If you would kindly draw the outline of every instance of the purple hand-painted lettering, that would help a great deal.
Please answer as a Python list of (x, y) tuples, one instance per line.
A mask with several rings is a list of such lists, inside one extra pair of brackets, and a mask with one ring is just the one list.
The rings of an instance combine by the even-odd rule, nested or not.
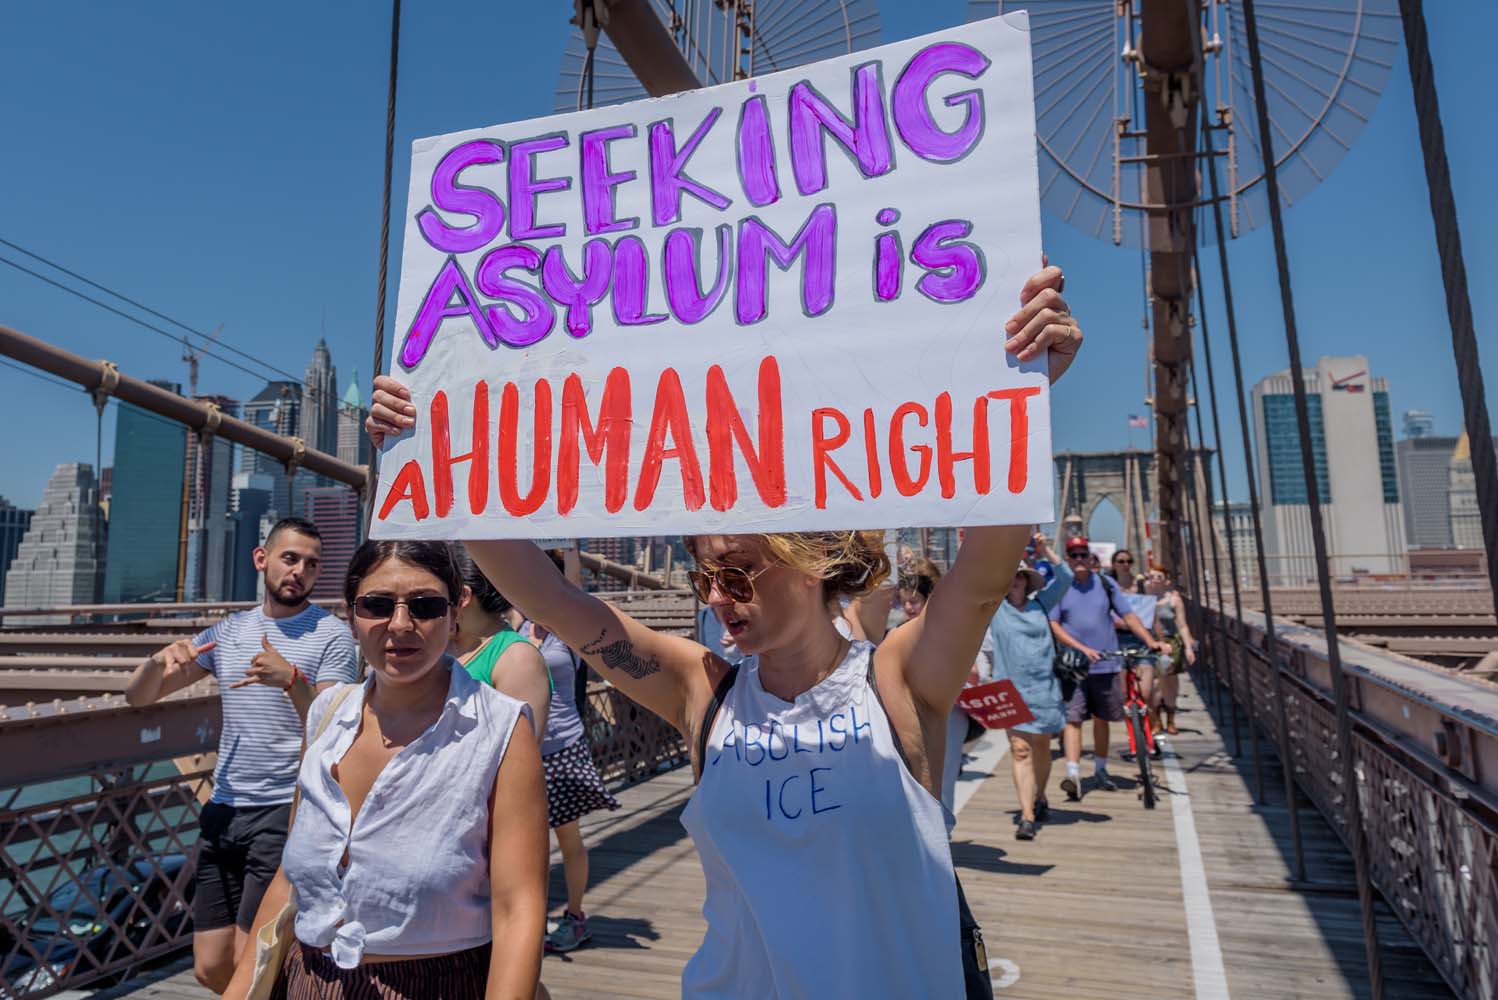
[(713, 312), (725, 296), (733, 265), (733, 231), (731, 225), (716, 226), (717, 258), (717, 273), (711, 288), (705, 295), (701, 290), (700, 276), (703, 269), (700, 262), (702, 230), (693, 229), (674, 229), (665, 239), (663, 268), (668, 302), (672, 313), (680, 323), (695, 324)]
[(536, 220), (536, 199), (541, 193), (571, 189), (572, 181), (570, 177), (540, 178), (535, 176), (535, 157), (541, 153), (566, 148), (569, 143), (568, 135), (559, 133), (525, 140), (511, 144), (509, 153), (508, 176), (510, 212), (510, 236), (512, 240), (548, 239), (565, 235), (566, 227), (562, 224), (538, 224)]
[(971, 79), (979, 78), (990, 66), (990, 60), (979, 51), (962, 43), (946, 42), (933, 45), (921, 51), (903, 68), (891, 92), (893, 121), (901, 140), (918, 156), (931, 162), (952, 162), (967, 154), (982, 136), (984, 129), (984, 105), (981, 90), (964, 91), (948, 96), (943, 102), (950, 107), (965, 106), (966, 112), (956, 131), (946, 132), (937, 123), (927, 103), (927, 91), (938, 76), (947, 73), (956, 73)]
[(638, 177), (635, 171), (611, 172), (608, 155), (608, 143), (618, 139), (635, 137), (638, 128), (632, 124), (625, 124), (583, 133), (579, 138), (580, 180), (585, 229), (587, 236), (638, 228), (639, 218), (615, 219), (615, 187)]
[[(431, 246), (446, 253), (465, 253), (486, 245), (502, 230), (505, 220), (504, 205), (492, 190), (458, 183), (458, 176), (469, 166), (502, 162), (505, 157), (504, 147), (498, 142), (480, 139), (459, 144), (445, 154), (433, 172), (430, 183), (431, 204), (418, 213), (416, 220), (422, 235)], [(471, 215), (475, 221), (467, 226), (454, 226), (444, 221), (432, 206), (446, 211)]]
[(801, 295), (804, 314), (816, 317), (832, 307), (835, 291), (836, 234), (836, 212), (833, 204), (822, 204), (815, 207), (795, 237), (788, 243), (756, 217), (751, 216), (741, 221), (738, 236), (738, 263), (735, 310), (737, 322), (742, 325), (752, 324), (764, 318), (768, 311), (768, 260), (771, 256), (782, 271), (789, 270), (798, 256), (803, 257)]
[(769, 122), (766, 98), (762, 95), (751, 98), (742, 105), (737, 138), (737, 158), (739, 175), (746, 195), (751, 204), (760, 207), (776, 202), (780, 197), (775, 158), (775, 150)]
[(723, 109), (714, 107), (680, 148), (676, 147), (673, 121), (668, 119), (652, 123), (649, 128), (652, 216), (655, 226), (665, 226), (675, 222), (681, 217), (681, 196), (684, 191), (721, 211), (732, 203), (728, 197), (690, 177), (685, 171), (687, 162), (721, 115)]
[(565, 308), (565, 326), (569, 334), (576, 338), (586, 337), (592, 330), (591, 308), (608, 293), (612, 274), (612, 250), (608, 240), (592, 239), (583, 246), (583, 272), (581, 278), (572, 273), (565, 260), (563, 248), (557, 244), (549, 247), (545, 253), (542, 265), (543, 287), (552, 300)]
[(620, 326), (637, 326), (650, 325), (667, 320), (668, 315), (648, 313), (649, 287), (649, 258), (641, 238), (634, 236), (625, 236), (618, 239), (614, 246), (612, 306), (615, 319)]
[(852, 89), (854, 109), (853, 121), (846, 118), (805, 80), (792, 86), (788, 100), (789, 128), (791, 161), (798, 191), (805, 195), (816, 194), (827, 187), (824, 135), (830, 134), (850, 153), (864, 177), (882, 176), (893, 168), (893, 154), (885, 114), (880, 63), (863, 64), (854, 71)]
[[(461, 267), (455, 258), (449, 256), (429, 288), (404, 339), (399, 357), (403, 367), (411, 371), (424, 359), (442, 322), (450, 317), (467, 316), (483, 338), (491, 347), (496, 346), (498, 342)], [(454, 296), (461, 301), (454, 304)]]
[(974, 244), (962, 240), (972, 232), (972, 223), (962, 220), (945, 220), (929, 226), (913, 243), (910, 259), (930, 272), (915, 281), (915, 287), (935, 302), (950, 303), (968, 300), (982, 285), (986, 276), (986, 264), (982, 251)]
[(474, 284), (484, 296), (515, 306), (520, 312), (518, 316), (502, 304), (486, 306), (484, 311), (498, 339), (509, 346), (522, 347), (538, 342), (550, 332), (555, 323), (554, 309), (550, 301), (532, 285), (506, 276), (506, 271), (519, 268), (535, 274), (541, 265), (541, 255), (535, 248), (524, 244), (510, 244), (492, 250), (483, 257), (475, 273)]

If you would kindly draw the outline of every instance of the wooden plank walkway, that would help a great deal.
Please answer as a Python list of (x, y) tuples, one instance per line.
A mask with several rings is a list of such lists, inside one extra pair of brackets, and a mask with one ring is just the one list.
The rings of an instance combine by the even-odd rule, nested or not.
[[(1188, 680), (1183, 686), (1182, 733), (1173, 742), (1177, 780), (1153, 812), (1141, 808), (1125, 761), (1111, 762), (1123, 790), (1110, 793), (1089, 789), (1081, 804), (1067, 805), (1055, 784), (1063, 772), (1058, 759), (1052, 782), (1053, 817), (1033, 843), (1014, 841), (1015, 804), (1007, 759), (989, 777), (977, 773), (971, 757), (962, 781), (970, 792), (954, 832), (954, 859), (987, 940), (998, 998), (1110, 998), (1116, 1000), (1193, 996), (1201, 1000), (1314, 997), (1319, 1000), (1368, 997), (1351, 861), (1319, 816), (1303, 805), (1302, 822), (1311, 882), (1292, 883), (1287, 814), (1277, 784), (1278, 764), (1265, 753), (1266, 804), (1254, 804), (1246, 735), (1243, 757), (1236, 762)], [(703, 879), (695, 853), (678, 820), (689, 793), (689, 776), (679, 769), (621, 793), (625, 809), (584, 821), (592, 856), (592, 882), (587, 901), (595, 942), (575, 954), (546, 958), (542, 977), (556, 1000), (676, 997), (681, 968), (701, 940)], [(1379, 922), (1389, 998), (1449, 998), (1449, 989), (1385, 908)], [(95, 996), (182, 1000), (207, 998), (181, 963), (176, 974)], [(1202, 858), (1199, 877), (1182, 876), (1182, 852)], [(551, 882), (554, 906), (564, 897), (558, 867)]]

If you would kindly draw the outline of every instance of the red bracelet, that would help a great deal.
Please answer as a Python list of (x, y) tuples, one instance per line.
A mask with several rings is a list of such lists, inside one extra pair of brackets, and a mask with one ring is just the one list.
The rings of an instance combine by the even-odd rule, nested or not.
[(288, 693), (296, 684), (298, 680), (303, 678), (301, 671), (293, 664), (293, 674), (291, 679), (283, 690)]

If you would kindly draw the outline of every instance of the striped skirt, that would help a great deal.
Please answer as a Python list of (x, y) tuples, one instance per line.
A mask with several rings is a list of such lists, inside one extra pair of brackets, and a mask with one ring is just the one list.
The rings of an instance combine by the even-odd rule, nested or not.
[(288, 951), (281, 973), (270, 1000), (484, 1000), (491, 953), (491, 944), (440, 956), (365, 964), (353, 969), (343, 969), (337, 966), (329, 954), (299, 942), (294, 942)]

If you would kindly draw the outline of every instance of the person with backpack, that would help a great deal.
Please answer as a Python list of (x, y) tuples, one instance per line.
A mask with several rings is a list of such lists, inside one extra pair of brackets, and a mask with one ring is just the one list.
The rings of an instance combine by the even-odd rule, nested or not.
[(1157, 652), (1166, 647), (1145, 628), (1118, 584), (1106, 575), (1093, 571), (1091, 551), (1086, 537), (1074, 536), (1065, 543), (1066, 562), (1074, 578), (1071, 586), (1049, 613), (1055, 643), (1076, 649), (1086, 656), (1090, 664), (1087, 676), (1079, 683), (1063, 680), (1062, 692), (1066, 702), (1066, 721), (1063, 736), (1066, 774), (1060, 785), (1070, 801), (1081, 801), (1083, 785), (1080, 776), (1082, 723), (1091, 718), (1093, 723), (1094, 781), (1100, 790), (1116, 791), (1118, 787), (1107, 770), (1110, 723), (1124, 721), (1122, 667), (1113, 620), (1115, 615), (1141, 643)]
[[(688, 576), (698, 597), (713, 606), (735, 644), (755, 661), (734, 671), (713, 649), (652, 628), (566, 582), (537, 546), (516, 540), (467, 543), (478, 565), (523, 612), (556, 633), (621, 693), (676, 726), (691, 750), (698, 785), (682, 817), (699, 853), (706, 879), (706, 937), (683, 971), (682, 997), (992, 997), (986, 954), (956, 879), (940, 794), (948, 715), (971, 670), (985, 631), (1011, 581), (1029, 532), (1024, 525), (968, 528), (957, 560), (929, 596), (920, 618), (890, 633), (879, 646), (841, 637), (827, 612), (829, 598), (867, 594), (890, 573), (882, 532), (838, 530), (691, 537), (686, 542), (697, 567)], [(1048, 369), (1053, 383), (1073, 362), (1083, 336), (1060, 294), (1062, 271), (1051, 265), (1031, 277), (1020, 292), (1020, 309), (1003, 327), (1004, 351), (1023, 362), (1048, 349)], [(409, 391), (392, 378), (377, 378), (367, 425), (373, 438), (410, 431), (417, 422)]]

